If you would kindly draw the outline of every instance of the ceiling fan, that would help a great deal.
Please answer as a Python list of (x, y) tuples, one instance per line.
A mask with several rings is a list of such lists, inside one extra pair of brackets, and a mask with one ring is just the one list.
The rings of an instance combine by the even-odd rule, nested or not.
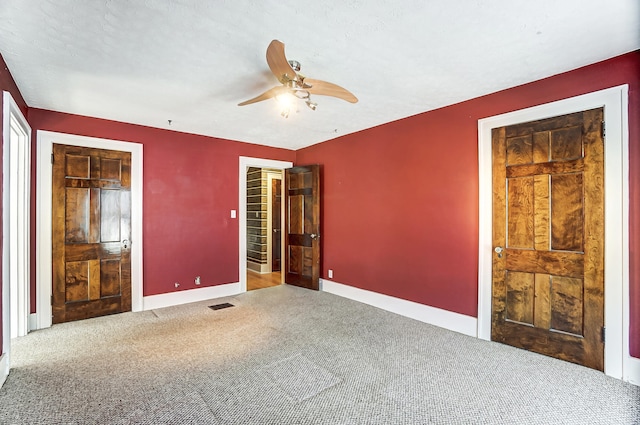
[[(308, 78), (299, 72), (301, 68), (299, 61), (287, 60), (284, 50), (284, 44), (277, 40), (273, 40), (267, 48), (266, 57), (269, 68), (282, 85), (274, 87), (255, 97), (238, 104), (238, 106), (242, 106), (285, 95), (292, 95), (299, 99), (303, 99), (310, 109), (315, 110), (318, 105), (311, 101), (311, 94), (336, 97), (355, 104), (359, 100), (351, 92), (335, 84), (320, 80)], [(288, 117), (288, 108), (282, 112), (283, 117)]]

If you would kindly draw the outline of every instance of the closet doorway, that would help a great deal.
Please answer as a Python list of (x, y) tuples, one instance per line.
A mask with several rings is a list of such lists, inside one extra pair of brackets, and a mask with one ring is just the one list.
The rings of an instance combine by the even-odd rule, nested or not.
[(244, 275), (246, 283), (246, 290), (253, 290), (266, 288), (279, 285), (283, 282), (281, 271), (283, 255), (282, 229), (284, 206), (282, 202), (283, 192), (283, 169), (266, 166), (257, 166), (249, 165), (245, 167), (246, 173), (246, 210), (243, 216), (245, 223), (246, 233), (245, 268)]

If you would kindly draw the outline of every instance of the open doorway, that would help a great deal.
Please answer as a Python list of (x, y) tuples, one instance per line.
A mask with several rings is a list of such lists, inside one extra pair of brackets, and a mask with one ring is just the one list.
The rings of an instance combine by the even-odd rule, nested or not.
[(247, 212), (246, 216), (247, 234), (247, 291), (276, 286), (282, 284), (281, 261), (283, 254), (281, 223), (283, 222), (282, 185), (283, 171), (279, 169), (254, 167), (247, 167)]
[[(239, 170), (239, 269), (240, 291), (244, 291), (277, 285), (283, 283), (281, 273), (277, 268), (281, 267), (283, 255), (282, 232), (277, 230), (282, 222), (284, 211), (284, 205), (280, 201), (280, 207), (276, 206), (278, 191), (282, 200), (283, 180), (283, 170), (293, 166), (292, 162), (245, 157), (240, 157)], [(274, 208), (280, 211), (278, 223), (278, 212), (274, 213)], [(277, 255), (278, 248), (281, 255)]]
[(11, 338), (26, 335), (28, 331), (29, 303), (29, 242), (30, 188), (30, 148), (31, 130), (23, 115), (17, 107), (11, 107), (13, 101), (9, 96), (5, 96), (4, 104), (8, 106), (7, 121), (3, 127), (9, 131), (5, 133), (3, 148), (3, 253), (3, 281), (8, 281), (9, 285), (11, 319)]
[(3, 192), (2, 206), (3, 212), (3, 222), (2, 291), (2, 343), (0, 347), (0, 387), (8, 374), (10, 366), (10, 342), (12, 338), (26, 335), (29, 330), (30, 300), (29, 291), (30, 280), (29, 229), (30, 206), (31, 147), (31, 128), (10, 93), (5, 91), (3, 95), (3, 180), (2, 184)]

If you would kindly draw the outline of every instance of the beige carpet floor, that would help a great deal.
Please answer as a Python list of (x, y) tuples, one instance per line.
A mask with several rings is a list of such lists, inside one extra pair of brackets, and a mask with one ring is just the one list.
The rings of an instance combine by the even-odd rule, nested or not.
[[(223, 299), (137, 313), (129, 313), (53, 326), (13, 341), (13, 368), (0, 393), (0, 424), (545, 424), (640, 424), (640, 388), (620, 381), (593, 370), (496, 343), (487, 342), (438, 328), (333, 295), (283, 285)], [(235, 306), (214, 312), (207, 305), (229, 302)]]

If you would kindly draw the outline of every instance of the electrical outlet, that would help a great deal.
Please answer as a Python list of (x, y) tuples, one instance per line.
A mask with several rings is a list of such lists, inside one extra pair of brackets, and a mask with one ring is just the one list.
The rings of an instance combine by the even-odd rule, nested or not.
[(181, 285), (177, 282), (174, 283), (175, 288), (177, 288)]
[(199, 285), (201, 284), (201, 280), (200, 276), (196, 276), (195, 279), (195, 285)]
[(333, 278), (333, 271), (334, 270), (330, 269), (328, 271), (328, 277), (329, 279)]

